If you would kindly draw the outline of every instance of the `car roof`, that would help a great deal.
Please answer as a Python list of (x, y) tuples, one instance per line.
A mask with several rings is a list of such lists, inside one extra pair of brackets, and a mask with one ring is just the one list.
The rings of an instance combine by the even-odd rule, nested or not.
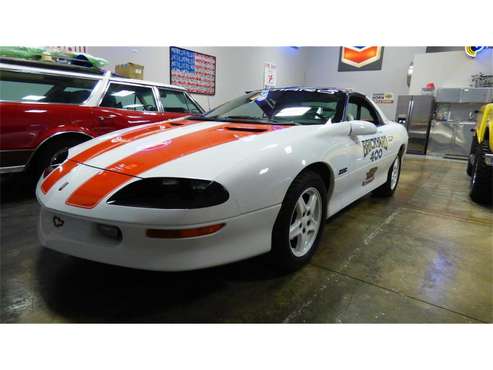
[(186, 89), (185, 88), (180, 86), (167, 84), (151, 81), (142, 80), (138, 79), (134, 79), (128, 78), (112, 73), (112, 78), (111, 76), (110, 81), (120, 82), (125, 83), (129, 83), (140, 84), (149, 85), (171, 89), (186, 91)]
[(55, 71), (60, 72), (79, 73), (87, 76), (89, 75), (98, 78), (103, 78), (108, 73), (110, 73), (110, 80), (124, 83), (128, 83), (148, 85), (183, 91), (187, 91), (184, 87), (151, 81), (127, 78), (118, 74), (96, 67), (88, 67), (50, 62), (34, 60), (29, 60), (5, 57), (0, 57), (0, 63), (14, 67), (24, 67), (40, 69), (43, 72)]

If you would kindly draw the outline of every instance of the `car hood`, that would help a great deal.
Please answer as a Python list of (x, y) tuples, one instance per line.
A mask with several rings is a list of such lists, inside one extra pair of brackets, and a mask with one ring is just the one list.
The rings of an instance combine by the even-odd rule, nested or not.
[[(158, 177), (180, 177), (210, 179), (215, 179), (228, 168), (233, 168), (254, 157), (274, 143), (288, 140), (285, 132), (302, 128), (288, 125), (277, 125), (183, 120), (169, 123), (152, 124), (118, 132), (83, 144), (70, 151), (69, 159), (41, 183), (41, 190), (46, 194), (53, 185), (72, 172), (81, 173), (77, 180), (80, 185), (68, 199), (67, 204), (88, 208), (94, 207), (101, 199), (135, 178)], [(89, 167), (94, 169), (90, 172), (84, 172), (80, 167)]]
[[(289, 125), (279, 125), (244, 123), (239, 122), (235, 123), (214, 121), (197, 121), (186, 120), (171, 124), (164, 123), (139, 127), (99, 141), (70, 155), (69, 161), (120, 174), (139, 177), (148, 177), (164, 171), (177, 161), (182, 163), (185, 158), (197, 161), (204, 156), (209, 157), (210, 152), (217, 154), (222, 158), (233, 163), (239, 160), (245, 152), (255, 150), (266, 141), (271, 142), (280, 132), (293, 127)], [(204, 165), (192, 166), (192, 170), (199, 170)], [(213, 162), (210, 167), (218, 167)]]

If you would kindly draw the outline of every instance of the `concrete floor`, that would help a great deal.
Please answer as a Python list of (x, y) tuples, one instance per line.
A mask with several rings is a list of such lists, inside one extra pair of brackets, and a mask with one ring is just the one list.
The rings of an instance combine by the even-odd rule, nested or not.
[(116, 267), (80, 260), (39, 247), (36, 234), (38, 206), (19, 176), (2, 180), (1, 221), (1, 322), (353, 322), (364, 323), (385, 322), (400, 323), (493, 322), (493, 211), (470, 202), (468, 195), (468, 178), (465, 173), (465, 163), (452, 161), (423, 159), (408, 156), (405, 161), (399, 187), (393, 199), (364, 198), (329, 220), (321, 245), (310, 264), (296, 273), (283, 275), (274, 272), (259, 258), (226, 266), (193, 272), (177, 273), (149, 272)]

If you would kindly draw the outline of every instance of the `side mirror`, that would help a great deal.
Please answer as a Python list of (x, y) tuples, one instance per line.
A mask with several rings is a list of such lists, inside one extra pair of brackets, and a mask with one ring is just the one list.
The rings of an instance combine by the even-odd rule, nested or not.
[(357, 121), (351, 121), (350, 124), (350, 135), (371, 135), (377, 133), (377, 129), (376, 125), (370, 122), (365, 121), (361, 121), (355, 120)]

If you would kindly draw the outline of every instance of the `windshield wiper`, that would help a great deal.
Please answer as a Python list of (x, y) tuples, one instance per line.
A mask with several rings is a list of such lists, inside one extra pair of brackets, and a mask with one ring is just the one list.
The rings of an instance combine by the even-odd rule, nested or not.
[(202, 115), (195, 115), (188, 117), (188, 119), (195, 120), (211, 121), (232, 122), (241, 122), (263, 124), (289, 125), (298, 125), (300, 124), (295, 122), (289, 121), (279, 122), (274, 120), (254, 118), (254, 117), (242, 115), (238, 115), (219, 117), (206, 117)]
[(220, 118), (216, 120), (236, 121), (236, 120), (255, 123), (266, 124), (287, 125), (298, 125), (298, 123), (289, 121), (282, 122), (278, 122), (270, 119), (262, 119), (249, 116), (241, 115), (235, 115), (231, 116), (227, 116)]

